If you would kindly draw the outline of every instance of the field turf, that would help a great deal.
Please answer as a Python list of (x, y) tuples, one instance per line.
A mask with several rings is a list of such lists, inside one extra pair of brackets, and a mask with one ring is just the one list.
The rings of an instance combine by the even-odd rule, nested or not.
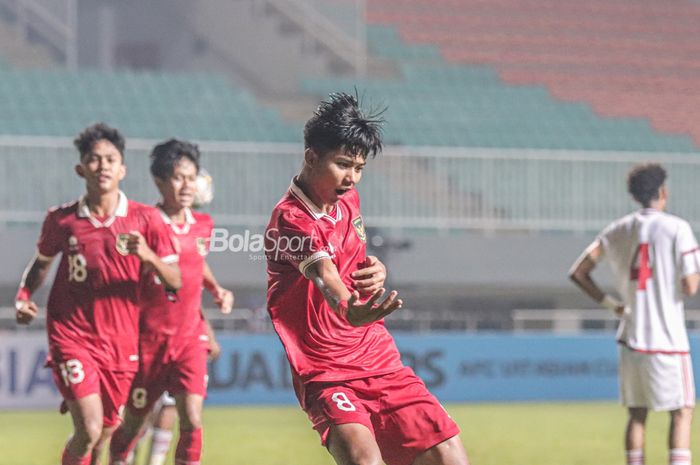
[[(516, 404), (447, 404), (447, 409), (462, 429), (462, 438), (473, 465), (608, 465), (624, 463), (622, 436), (625, 420), (625, 409), (614, 403), (520, 403)], [(205, 448), (202, 465), (334, 465), (332, 459), (319, 444), (318, 438), (305, 416), (297, 407), (206, 407), (205, 412)], [(60, 452), (70, 430), (70, 419), (53, 411), (12, 412), (3, 410), (0, 414), (0, 465), (59, 465)], [(656, 413), (648, 416), (647, 463), (666, 463), (666, 433), (669, 414)], [(692, 446), (696, 454), (700, 454), (700, 436), (695, 432)]]

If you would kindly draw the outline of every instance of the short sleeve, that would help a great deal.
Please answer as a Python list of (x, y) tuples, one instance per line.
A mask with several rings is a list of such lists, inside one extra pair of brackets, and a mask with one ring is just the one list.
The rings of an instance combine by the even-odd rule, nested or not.
[(56, 219), (56, 214), (51, 210), (46, 216), (43, 223), (40, 237), (37, 244), (38, 252), (41, 258), (49, 258), (53, 257), (60, 252), (65, 241), (64, 237), (65, 233), (60, 227)]
[(307, 271), (312, 264), (324, 259), (330, 259), (333, 252), (327, 240), (316, 223), (311, 221), (281, 221), (275, 240), (273, 243), (274, 250), (269, 251), (280, 260), (288, 262), (298, 269), (304, 276), (308, 278)]
[(144, 236), (148, 245), (164, 263), (176, 263), (178, 260), (179, 247), (177, 241), (172, 232), (155, 209), (149, 210), (146, 216), (146, 230)]
[(680, 266), (681, 273), (683, 277), (700, 272), (700, 250), (696, 239), (689, 224), (683, 221), (680, 226), (676, 238), (676, 249)]

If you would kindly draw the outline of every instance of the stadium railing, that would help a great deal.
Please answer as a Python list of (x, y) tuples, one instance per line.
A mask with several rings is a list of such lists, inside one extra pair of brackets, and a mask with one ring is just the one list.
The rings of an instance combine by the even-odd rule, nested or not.
[[(386, 319), (386, 326), (393, 331), (406, 331), (424, 333), (434, 331), (465, 332), (492, 331), (511, 331), (515, 333), (538, 332), (549, 332), (559, 334), (571, 334), (606, 331), (611, 332), (616, 330), (619, 320), (607, 310), (593, 309), (516, 309), (511, 312), (511, 321), (495, 325), (493, 320), (488, 319), (489, 312), (483, 312), (478, 310), (421, 312), (408, 309), (403, 309)], [(230, 315), (221, 315), (217, 309), (210, 308), (203, 310), (215, 331), (225, 333), (270, 333), (274, 330), (265, 308), (236, 308)], [(15, 323), (15, 310), (11, 307), (0, 307), (0, 331), (45, 331), (46, 317), (40, 314), (30, 326), (20, 326)], [(700, 331), (700, 309), (686, 310), (686, 323), (689, 331)]]
[[(700, 203), (696, 202), (697, 181), (700, 177), (700, 157), (694, 154), (668, 153), (573, 151), (389, 146), (381, 156), (371, 162), (359, 187), (366, 224), (373, 227), (447, 232), (467, 229), (488, 230), (590, 232), (599, 230), (611, 220), (636, 208), (625, 189), (625, 176), (632, 164), (651, 159), (663, 163), (670, 173), (671, 212), (688, 219), (695, 230), (700, 230)], [(267, 224), (270, 212), (302, 165), (302, 146), (295, 144), (265, 143), (200, 142), (204, 165), (214, 178), (215, 200), (207, 209), (219, 226), (242, 226), (261, 229)], [(76, 199), (85, 189), (73, 170), (77, 157), (70, 139), (0, 136), (0, 172), (6, 173), (7, 181), (0, 186), (0, 224), (40, 224), (48, 207)], [(130, 139), (127, 144), (126, 161), (129, 173), (123, 183), (123, 190), (134, 200), (153, 204), (158, 197), (148, 170), (148, 152), (157, 141)]]

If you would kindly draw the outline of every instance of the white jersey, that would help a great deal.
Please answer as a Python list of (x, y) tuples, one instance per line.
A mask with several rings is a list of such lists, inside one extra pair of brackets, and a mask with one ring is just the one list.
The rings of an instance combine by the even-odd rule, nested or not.
[(700, 253), (697, 242), (689, 224), (683, 219), (652, 209), (643, 209), (613, 222), (598, 236), (597, 241), (602, 247), (602, 258), (610, 263), (617, 282), (617, 287), (624, 300), (626, 310), (618, 330), (617, 340), (634, 350), (656, 353), (688, 353), (689, 346), (685, 323), (685, 316), (681, 278), (700, 272)]

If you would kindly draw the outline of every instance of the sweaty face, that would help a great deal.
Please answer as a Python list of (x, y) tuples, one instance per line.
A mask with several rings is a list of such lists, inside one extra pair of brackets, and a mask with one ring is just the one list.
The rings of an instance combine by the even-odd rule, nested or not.
[(94, 143), (90, 153), (82, 155), (80, 164), (77, 168), (78, 174), (85, 179), (88, 191), (96, 191), (102, 193), (116, 192), (119, 188), (119, 183), (125, 175), (126, 171), (122, 155), (116, 147), (109, 141), (102, 139)]
[(354, 188), (356, 184), (360, 181), (366, 161), (361, 155), (355, 155), (339, 150), (338, 151), (330, 152), (322, 156), (316, 156), (311, 170), (313, 189), (317, 195), (324, 204), (334, 204), (345, 194)]
[(170, 177), (164, 180), (156, 179), (156, 183), (163, 199), (163, 205), (167, 208), (188, 208), (192, 206), (194, 199), (196, 189), (197, 167), (189, 158), (183, 157), (179, 161), (174, 167), (173, 172)]

